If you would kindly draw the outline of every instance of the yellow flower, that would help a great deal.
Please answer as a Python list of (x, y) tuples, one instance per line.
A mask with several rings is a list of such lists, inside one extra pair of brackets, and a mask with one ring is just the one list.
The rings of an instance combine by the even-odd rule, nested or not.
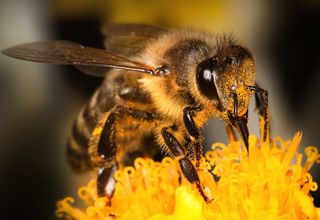
[(309, 195), (309, 191), (315, 191), (318, 187), (308, 172), (312, 165), (320, 162), (320, 156), (316, 147), (305, 147), (305, 157), (297, 151), (301, 138), (301, 133), (297, 133), (291, 140), (285, 141), (278, 137), (274, 138), (270, 143), (261, 141), (255, 136), (251, 135), (249, 139), (249, 155), (241, 141), (228, 143), (228, 146), (216, 142), (202, 160), (198, 170), (202, 185), (207, 196), (213, 199), (211, 203), (205, 203), (195, 186), (191, 185), (181, 174), (178, 163), (174, 159), (166, 158), (161, 162), (156, 162), (150, 159), (139, 158), (135, 160), (134, 167), (126, 167), (116, 172), (115, 177), (117, 182), (115, 192), (109, 207), (106, 203), (108, 198), (98, 198), (96, 194), (96, 180), (91, 180), (87, 186), (81, 187), (78, 191), (78, 196), (85, 202), (85, 207), (75, 207), (73, 198), (68, 197), (58, 203), (57, 213), (58, 217), (67, 217), (73, 219), (148, 219), (152, 220), (169, 219), (269, 219), (318, 219), (320, 215), (320, 209), (313, 206), (313, 198)]

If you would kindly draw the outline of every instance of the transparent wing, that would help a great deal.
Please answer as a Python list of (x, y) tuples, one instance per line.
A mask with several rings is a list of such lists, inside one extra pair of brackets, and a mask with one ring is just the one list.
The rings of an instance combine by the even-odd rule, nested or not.
[(5, 55), (19, 59), (36, 62), (69, 65), (73, 65), (91, 75), (104, 76), (106, 71), (110, 68), (125, 69), (154, 75), (154, 68), (132, 60), (128, 59), (106, 50), (87, 47), (85, 47), (79, 44), (67, 41), (50, 41), (46, 42), (36, 42), (23, 44), (11, 47), (2, 51)]
[(106, 49), (117, 53), (126, 56), (131, 56), (136, 54), (140, 52), (145, 46), (146, 42), (159, 37), (159, 35), (163, 34), (168, 31), (166, 28), (143, 24), (109, 24), (102, 27), (102, 31), (105, 36), (104, 44)]

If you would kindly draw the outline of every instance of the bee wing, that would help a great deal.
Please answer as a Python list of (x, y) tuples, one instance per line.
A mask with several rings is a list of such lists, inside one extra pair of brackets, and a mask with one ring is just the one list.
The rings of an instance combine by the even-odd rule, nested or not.
[(88, 47), (85, 47), (79, 44), (67, 41), (49, 41), (47, 42), (36, 42), (23, 44), (11, 47), (2, 51), (5, 55), (19, 59), (36, 62), (66, 65), (73, 65), (91, 75), (105, 76), (106, 71), (110, 68), (125, 69), (154, 75), (154, 68), (132, 60), (128, 59), (106, 50)]
[(104, 44), (106, 49), (117, 53), (126, 56), (131, 56), (139, 53), (144, 48), (147, 41), (158, 38), (158, 36), (168, 31), (166, 28), (143, 24), (109, 24), (102, 27), (102, 31), (105, 36)]

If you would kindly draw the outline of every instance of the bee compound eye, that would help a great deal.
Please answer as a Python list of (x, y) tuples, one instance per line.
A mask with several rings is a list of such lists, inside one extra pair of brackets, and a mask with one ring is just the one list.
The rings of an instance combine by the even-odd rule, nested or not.
[(210, 99), (215, 99), (213, 98), (217, 97), (217, 93), (214, 82), (214, 72), (217, 68), (216, 67), (217, 63), (215, 59), (208, 59), (198, 64), (196, 72), (196, 80), (197, 86), (201, 94), (205, 96)]

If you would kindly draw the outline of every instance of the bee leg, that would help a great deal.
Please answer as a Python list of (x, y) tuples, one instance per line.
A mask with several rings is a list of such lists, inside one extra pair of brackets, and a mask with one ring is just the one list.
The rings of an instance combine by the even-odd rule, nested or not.
[(250, 89), (255, 92), (255, 99), (257, 108), (259, 115), (263, 118), (264, 122), (263, 126), (263, 131), (262, 140), (265, 141), (268, 139), (268, 135), (270, 135), (270, 128), (268, 104), (268, 91), (261, 88), (256, 84), (256, 86), (249, 86)]
[(255, 97), (260, 116), (263, 118), (264, 122), (263, 133), (262, 137), (263, 141), (265, 141), (270, 137), (268, 137), (270, 134), (270, 127), (268, 103), (268, 94), (267, 90), (261, 89), (260, 87), (256, 86), (257, 89), (255, 93)]
[(235, 132), (233, 128), (230, 124), (227, 123), (226, 125), (226, 129), (228, 137), (229, 142), (233, 142), (238, 140), (237, 139)]
[(113, 163), (112, 163), (108, 166), (104, 167), (100, 167), (98, 170), (97, 183), (97, 193), (99, 197), (106, 196), (109, 198), (109, 203), (114, 193), (115, 185), (114, 173), (118, 168), (118, 164), (119, 163), (115, 162)]
[(196, 108), (186, 107), (183, 111), (183, 118), (184, 124), (190, 136), (191, 142), (194, 147), (195, 154), (196, 160), (196, 166), (198, 167), (199, 165), (202, 153), (203, 139), (203, 137), (200, 130), (197, 127), (195, 123), (193, 118), (196, 112), (200, 110)]
[(166, 127), (161, 130), (161, 134), (164, 139), (165, 142), (173, 156), (178, 159), (178, 160), (182, 173), (191, 184), (196, 184), (196, 186), (201, 195), (207, 203), (211, 200), (206, 196), (200, 183), (200, 180), (196, 169), (189, 159), (186, 157), (187, 153), (185, 149), (178, 141), (174, 136), (173, 134), (168, 131), (169, 127)]
[(116, 113), (112, 111), (107, 117), (106, 121), (98, 124), (95, 130), (102, 127), (102, 131), (99, 135), (99, 139), (97, 143), (97, 148), (95, 149), (96, 153), (99, 158), (99, 165), (97, 179), (97, 193), (99, 197), (107, 196), (110, 202), (114, 192), (115, 185), (114, 172), (118, 169), (118, 164), (116, 160), (116, 150), (115, 135)]
[(92, 157), (94, 158), (98, 157), (96, 164), (99, 166), (98, 172), (97, 183), (97, 187), (98, 197), (107, 196), (110, 198), (113, 196), (115, 184), (114, 173), (118, 167), (118, 163), (116, 160), (116, 153), (117, 149), (116, 142), (116, 126), (118, 118), (131, 117), (141, 120), (154, 120), (155, 118), (154, 113), (145, 112), (134, 109), (118, 106), (108, 114), (107, 118), (98, 123), (98, 124), (93, 132), (94, 134), (96, 130), (103, 130), (98, 134), (99, 138), (97, 143), (90, 147), (90, 151), (94, 151)]

